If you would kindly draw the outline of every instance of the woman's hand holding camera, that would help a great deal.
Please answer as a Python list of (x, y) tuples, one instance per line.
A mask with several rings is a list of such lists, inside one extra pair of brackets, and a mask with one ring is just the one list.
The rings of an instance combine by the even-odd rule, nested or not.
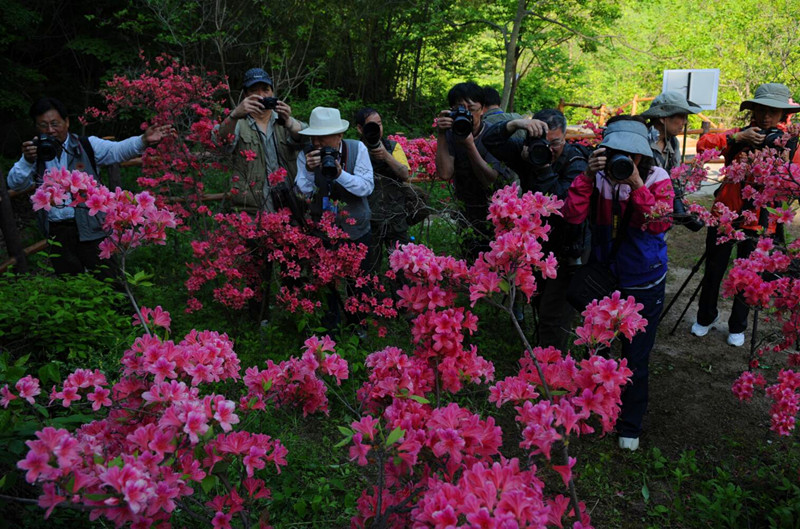
[(766, 136), (760, 132), (760, 129), (753, 127), (737, 132), (732, 135), (732, 138), (735, 143), (746, 143), (754, 147), (760, 147), (764, 142)]
[(641, 178), (637, 166), (634, 162), (633, 166), (633, 170), (631, 174), (627, 179), (623, 180), (617, 181), (617, 183), (622, 184), (626, 184), (630, 186), (633, 191), (645, 185)]
[(606, 151), (605, 147), (601, 147), (592, 152), (588, 160), (586, 175), (592, 179), (593, 179), (599, 171), (604, 170), (607, 162)]

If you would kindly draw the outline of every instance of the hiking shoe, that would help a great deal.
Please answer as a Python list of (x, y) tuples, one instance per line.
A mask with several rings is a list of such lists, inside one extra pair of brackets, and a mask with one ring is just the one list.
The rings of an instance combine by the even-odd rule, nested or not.
[(706, 325), (702, 325), (697, 322), (694, 323), (691, 328), (691, 333), (698, 337), (705, 337), (712, 328), (716, 328), (716, 324), (720, 316), (717, 316), (710, 324)]
[(639, 446), (639, 438), (619, 437), (619, 448), (625, 450), (636, 451)]
[(745, 333), (729, 333), (727, 340), (728, 345), (735, 347), (740, 347), (744, 344), (745, 338)]

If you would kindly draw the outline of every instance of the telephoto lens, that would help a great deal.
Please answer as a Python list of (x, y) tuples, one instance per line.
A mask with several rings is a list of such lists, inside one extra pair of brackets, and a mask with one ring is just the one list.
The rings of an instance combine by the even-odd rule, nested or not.
[(618, 152), (614, 152), (609, 150), (608, 159), (606, 166), (606, 174), (616, 181), (623, 181), (629, 178), (632, 174), (634, 170), (634, 164), (629, 155)]
[(336, 163), (339, 160), (340, 154), (335, 148), (325, 146), (320, 150), (321, 162), (321, 174), (328, 179), (335, 179), (338, 175), (338, 171)]
[(370, 122), (365, 124), (362, 128), (363, 132), (363, 141), (368, 148), (372, 149), (376, 148), (380, 146), (381, 134), (380, 125), (374, 122)]

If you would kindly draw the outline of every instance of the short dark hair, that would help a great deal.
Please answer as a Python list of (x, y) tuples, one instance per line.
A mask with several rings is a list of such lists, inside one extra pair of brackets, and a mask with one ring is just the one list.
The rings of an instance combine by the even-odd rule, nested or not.
[(564, 114), (557, 109), (550, 108), (542, 110), (533, 115), (533, 119), (536, 119), (542, 121), (547, 125), (549, 130), (561, 129), (566, 134), (567, 122)]
[(490, 86), (486, 86), (483, 88), (484, 94), (484, 106), (501, 106), (501, 99), (500, 95), (496, 89)]
[(66, 120), (68, 116), (66, 108), (62, 102), (55, 98), (51, 97), (43, 97), (38, 100), (30, 107), (29, 114), (30, 118), (35, 121), (37, 117), (51, 110), (56, 110), (62, 119)]
[(459, 83), (452, 87), (448, 93), (448, 102), (451, 107), (455, 105), (460, 100), (468, 100), (479, 103), (485, 107), (484, 91), (476, 82), (469, 82)]
[(376, 109), (369, 107), (363, 107), (356, 112), (354, 121), (357, 125), (364, 126), (368, 117), (374, 114), (380, 114)]

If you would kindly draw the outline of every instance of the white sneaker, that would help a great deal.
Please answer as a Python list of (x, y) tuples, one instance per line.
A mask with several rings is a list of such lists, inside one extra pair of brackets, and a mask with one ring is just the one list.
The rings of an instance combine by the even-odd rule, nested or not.
[(710, 329), (716, 329), (716, 324), (719, 319), (719, 315), (708, 325), (702, 325), (697, 322), (694, 323), (691, 328), (691, 333), (698, 337), (703, 337), (707, 335)]
[(727, 340), (728, 345), (735, 347), (740, 347), (744, 344), (745, 338), (745, 333), (729, 333)]
[(619, 448), (625, 450), (636, 451), (639, 446), (639, 438), (619, 437)]

